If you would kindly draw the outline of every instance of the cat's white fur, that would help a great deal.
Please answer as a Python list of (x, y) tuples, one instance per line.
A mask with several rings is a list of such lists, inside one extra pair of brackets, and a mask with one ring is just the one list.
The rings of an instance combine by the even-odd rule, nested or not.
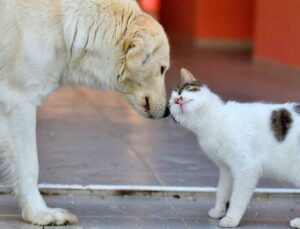
[[(183, 101), (192, 101), (180, 107), (175, 101), (179, 96), (177, 92), (173, 90), (170, 102), (170, 111), (175, 120), (196, 134), (200, 145), (206, 154), (218, 167), (220, 171), (220, 176), (215, 207), (209, 211), (209, 216), (217, 219), (222, 218), (219, 223), (221, 227), (234, 227), (238, 226), (247, 208), (248, 204), (257, 184), (258, 180), (263, 176), (274, 178), (292, 183), (295, 187), (300, 187), (300, 116), (294, 109), (296, 105), (292, 103), (280, 104), (246, 103), (240, 103), (232, 101), (225, 103), (206, 86), (202, 86), (200, 91), (195, 92), (185, 91), (181, 94)], [(271, 116), (273, 111), (284, 108), (290, 112), (293, 121), (285, 140), (280, 142), (276, 139), (271, 127)], [(182, 72), (185, 83), (194, 79), (190, 72), (183, 70)], [(290, 221), (290, 226), (296, 228), (300, 228), (300, 218)], [(226, 203), (230, 200), (230, 208), (226, 211)]]

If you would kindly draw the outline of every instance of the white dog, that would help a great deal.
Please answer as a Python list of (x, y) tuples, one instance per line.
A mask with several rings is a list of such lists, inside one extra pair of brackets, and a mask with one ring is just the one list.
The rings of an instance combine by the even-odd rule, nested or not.
[(2, 166), (14, 181), (13, 187), (19, 199), (22, 210), (23, 219), (34, 224), (43, 225), (53, 224), (58, 225), (77, 222), (77, 218), (65, 210), (48, 208), (38, 190), (38, 163), (36, 143), (36, 109), (50, 93), (62, 85), (82, 85), (97, 88), (111, 89), (120, 92), (139, 113), (146, 117), (155, 119), (168, 115), (167, 102), (165, 89), (164, 76), (169, 67), (169, 44), (163, 28), (150, 16), (142, 12), (135, 0), (0, 0), (0, 140), (0, 146)]

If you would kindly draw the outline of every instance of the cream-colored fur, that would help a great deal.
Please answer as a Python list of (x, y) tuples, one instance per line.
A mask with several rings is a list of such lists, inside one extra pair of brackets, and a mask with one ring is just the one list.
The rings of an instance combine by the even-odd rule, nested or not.
[(1, 159), (6, 159), (2, 167), (10, 172), (10, 178), (14, 180), (14, 189), (19, 198), (22, 209), (22, 216), (24, 220), (38, 225), (76, 223), (78, 218), (64, 210), (48, 208), (40, 194), (37, 186), (38, 178), (38, 164), (36, 144), (36, 109), (51, 92), (63, 85), (82, 85), (102, 89), (116, 90), (122, 94), (141, 115), (151, 118), (161, 118), (166, 114), (167, 106), (164, 78), (165, 71), (169, 68), (169, 47), (167, 38), (162, 28), (153, 18), (142, 12), (136, 1), (130, 0), (0, 0), (0, 140)]

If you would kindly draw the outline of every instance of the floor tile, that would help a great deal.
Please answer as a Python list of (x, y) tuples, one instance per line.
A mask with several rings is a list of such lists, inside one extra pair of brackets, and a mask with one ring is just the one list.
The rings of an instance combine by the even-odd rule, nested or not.
[(31, 225), (23, 222), (19, 216), (17, 217), (10, 217), (4, 216), (6, 217), (0, 217), (0, 228), (3, 229), (43, 229), (43, 227)]
[(143, 218), (159, 219), (166, 218), (176, 218), (176, 215), (166, 200), (159, 198), (127, 196), (129, 197), (110, 197), (104, 198), (92, 196), (63, 196), (59, 198), (55, 197), (47, 197), (46, 200), (49, 206), (56, 207), (61, 207), (66, 208), (77, 215), (83, 217), (93, 217), (100, 218), (105, 217), (112, 218), (110, 217)]
[(21, 211), (18, 206), (17, 198), (15, 196), (9, 195), (0, 195), (0, 217), (3, 216), (19, 216)]
[[(185, 229), (187, 228), (184, 223), (180, 220), (176, 219), (152, 219), (130, 218), (80, 218), (81, 223), (79, 225), (69, 226), (68, 225), (67, 229)], [(44, 227), (47, 229), (62, 229), (66, 227)]]
[[(292, 204), (292, 199), (286, 196), (281, 196), (271, 197), (267, 196), (265, 197), (257, 197), (252, 199), (242, 220), (241, 225), (251, 228), (250, 224), (251, 225), (258, 225), (253, 228), (259, 228), (259, 225), (265, 225), (267, 229), (267, 225), (276, 225), (280, 228), (285, 228), (284, 225), (288, 225), (290, 220), (300, 215), (300, 207)], [(189, 222), (188, 224), (196, 225), (198, 226), (202, 224), (209, 225), (212, 223), (214, 226), (217, 222), (217, 220), (208, 220), (208, 212), (214, 205), (215, 197), (211, 195), (201, 197), (197, 198), (179, 198), (181, 199), (168, 198), (169, 203), (175, 210), (178, 217), (183, 218), (185, 222)], [(295, 199), (298, 200), (299, 196)]]
[[(246, 221), (242, 221), (244, 222), (237, 228), (250, 229), (284, 229), (288, 228), (288, 224), (285, 222), (277, 222), (279, 221), (273, 222), (269, 222), (263, 221), (257, 222), (249, 221), (251, 222)], [(210, 219), (208, 220), (185, 220), (185, 222), (190, 229), (200, 229), (198, 228), (205, 229), (219, 229), (218, 222), (217, 220)]]
[[(209, 219), (207, 215), (208, 210), (214, 205), (215, 197), (209, 194), (195, 197), (179, 197), (173, 198), (169, 197), (139, 196), (109, 196), (105, 197), (72, 195), (66, 196), (44, 196), (49, 207), (58, 207), (67, 209), (80, 217), (80, 224), (66, 227), (74, 229), (85, 228), (91, 229), (96, 228), (168, 228), (172, 229), (183, 228), (199, 228), (203, 229), (210, 228), (217, 228), (218, 220)], [(277, 195), (273, 196), (261, 195), (260, 197), (253, 198), (241, 223), (241, 228), (251, 228), (255, 229), (264, 228), (287, 228), (290, 219), (300, 216), (300, 207), (299, 196)], [(17, 207), (16, 201), (14, 197), (7, 195), (0, 195), (0, 228), (22, 228), (26, 229), (39, 228), (30, 225), (22, 221), (20, 217), (20, 211)], [(46, 227), (49, 228), (65, 228), (63, 227)]]

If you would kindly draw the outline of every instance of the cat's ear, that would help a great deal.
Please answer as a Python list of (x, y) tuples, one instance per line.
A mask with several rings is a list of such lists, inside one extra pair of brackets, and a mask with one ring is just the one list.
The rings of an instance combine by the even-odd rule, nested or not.
[(192, 73), (186, 69), (184, 68), (182, 68), (181, 71), (181, 82), (184, 83), (188, 83), (194, 81), (196, 81), (196, 79)]

